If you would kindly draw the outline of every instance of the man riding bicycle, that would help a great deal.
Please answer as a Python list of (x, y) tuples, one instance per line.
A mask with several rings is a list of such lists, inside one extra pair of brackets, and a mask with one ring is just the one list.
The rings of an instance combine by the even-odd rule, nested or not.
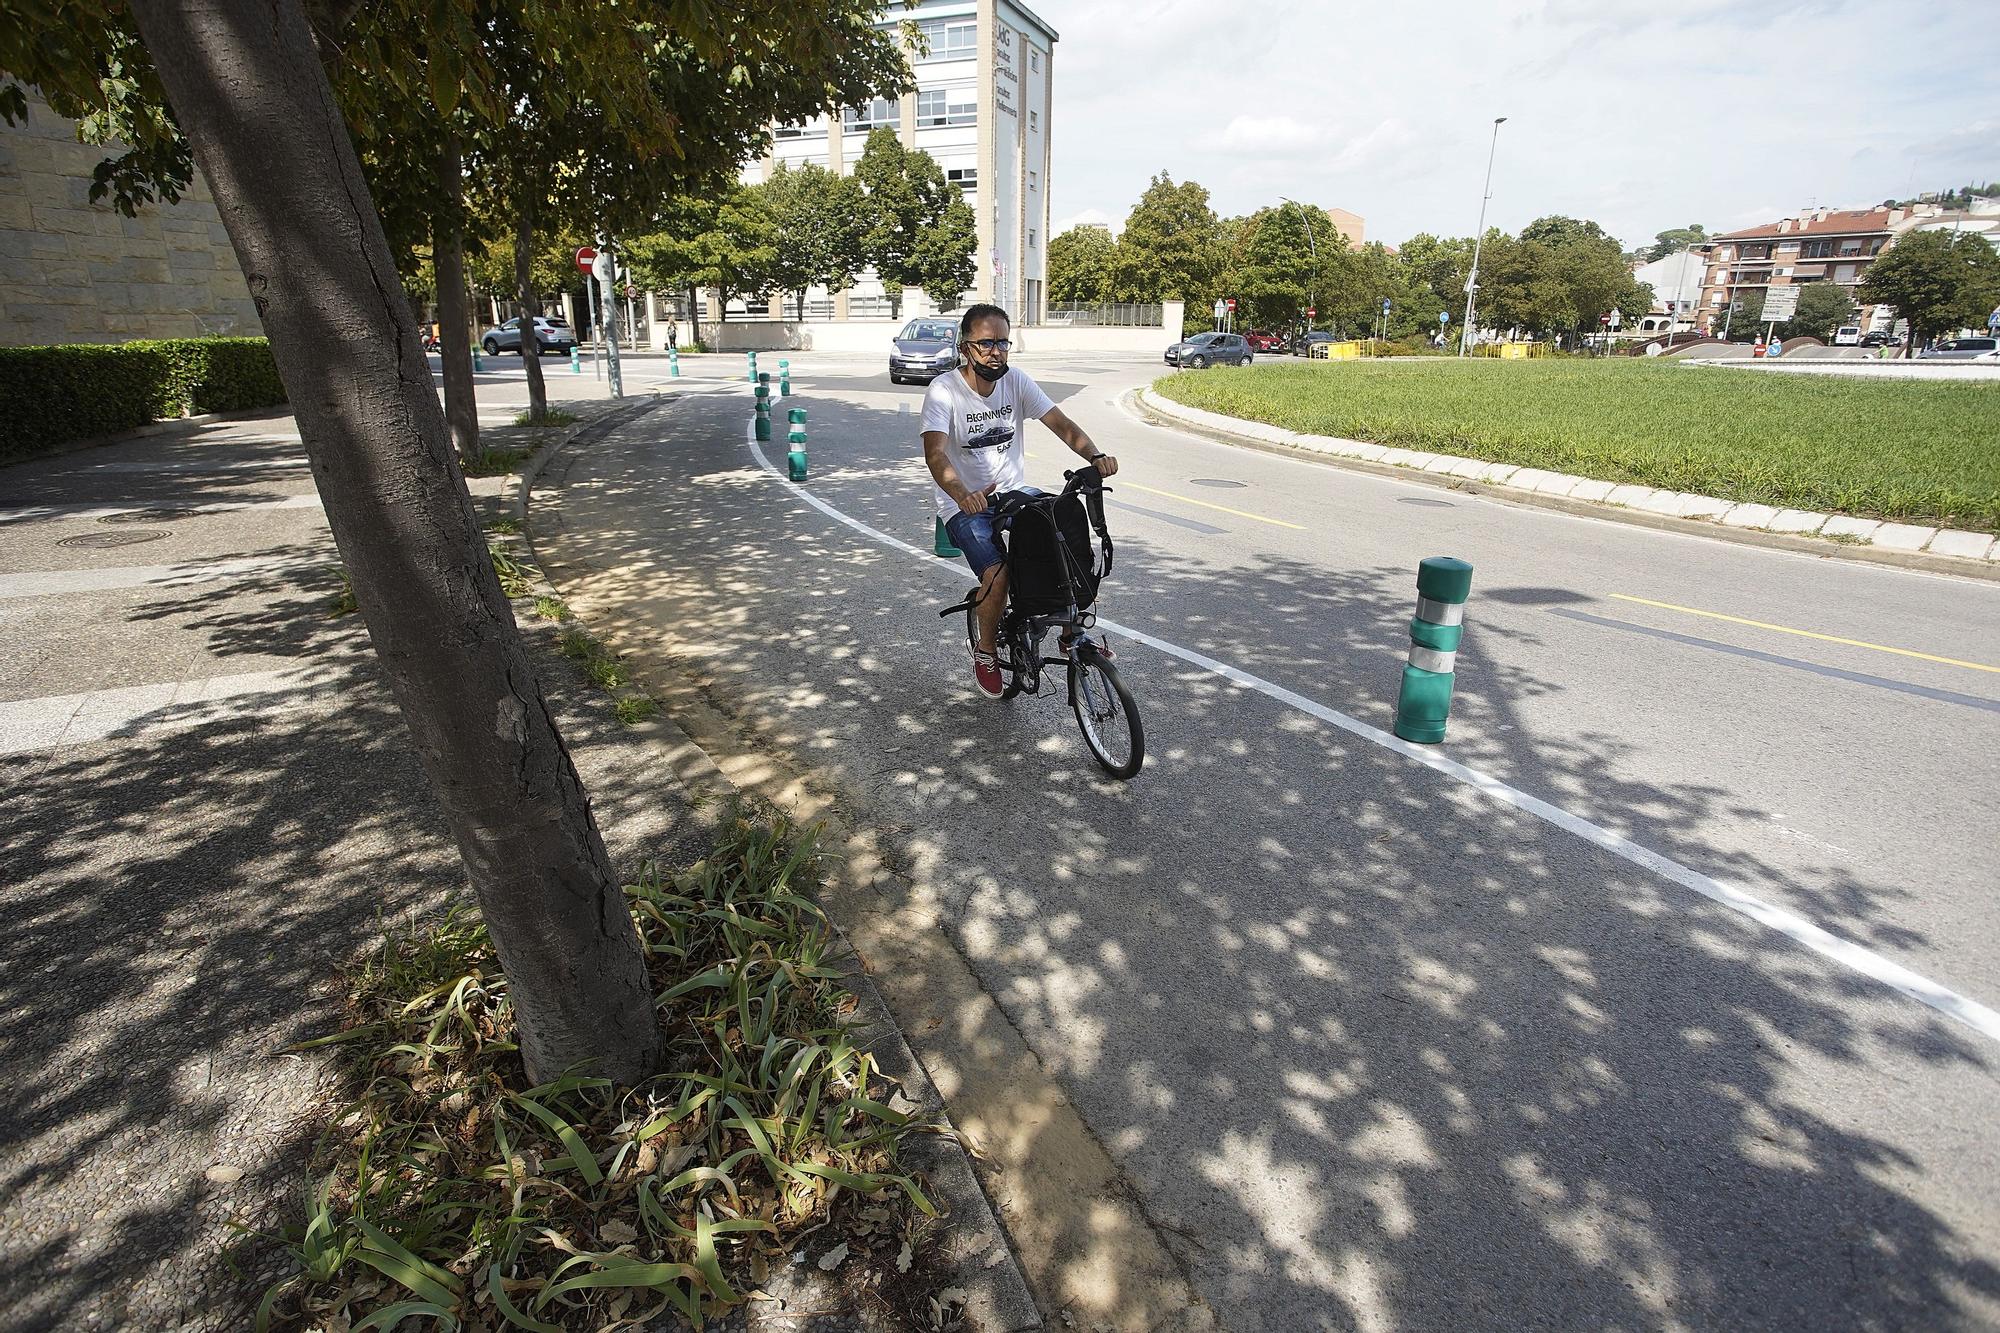
[[(976, 611), (978, 639), (972, 654), (976, 684), (988, 697), (1001, 698), (1005, 685), (995, 654), (995, 634), (1006, 605), (1006, 572), (987, 500), (997, 492), (1026, 490), (1022, 429), (1027, 419), (1040, 420), (1071, 449), (1107, 478), (1117, 472), (1117, 459), (1102, 452), (1024, 371), (1009, 366), (1011, 317), (998, 306), (981, 303), (967, 309), (960, 322), (961, 368), (933, 380), (925, 397), (921, 426), (925, 460), (933, 477), (936, 512), (980, 582)], [(1067, 654), (1073, 643), (1065, 636), (1058, 649)]]

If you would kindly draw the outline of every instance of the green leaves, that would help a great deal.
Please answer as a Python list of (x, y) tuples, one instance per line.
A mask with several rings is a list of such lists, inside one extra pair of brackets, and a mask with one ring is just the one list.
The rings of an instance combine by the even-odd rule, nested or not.
[(635, 1088), (577, 1075), (523, 1088), (509, 997), (488, 937), (475, 916), (458, 912), (388, 943), (350, 980), (353, 1026), (332, 1045), (351, 1102), (334, 1116), (318, 1156), (326, 1184), (307, 1201), (304, 1225), (289, 1249), (298, 1270), (266, 1293), (257, 1326), (390, 1328), (415, 1316), (445, 1327), (596, 1328), (624, 1317), (637, 1293), (668, 1303), (691, 1322), (744, 1298), (803, 1232), (849, 1222), (835, 1207), (855, 1195), (871, 1198), (866, 1229), (934, 1210), (916, 1181), (895, 1169), (894, 1146), (910, 1127), (841, 1025), (847, 999), (827, 958), (835, 938), (813, 901), (819, 859), (810, 838), (779, 822), (730, 818), (709, 858), (669, 878), (650, 868), (625, 892), (648, 955), (662, 1027), (673, 1043), (670, 1070)]
[(2000, 304), (2000, 257), (1979, 233), (1954, 234), (1943, 230), (1921, 230), (1907, 233), (1872, 262), (1858, 293), (1863, 301), (1891, 305), (1912, 328), (1916, 343), (1961, 326), (1982, 327), (1988, 311)]

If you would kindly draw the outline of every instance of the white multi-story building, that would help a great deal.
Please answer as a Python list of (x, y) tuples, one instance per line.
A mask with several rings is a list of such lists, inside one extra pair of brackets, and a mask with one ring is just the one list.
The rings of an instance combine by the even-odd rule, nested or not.
[[(904, 146), (929, 153), (963, 192), (978, 221), (978, 275), (965, 300), (992, 300), (1009, 309), (1019, 324), (1039, 323), (1045, 303), (1052, 57), (1058, 35), (1023, 5), (1007, 0), (923, 0), (914, 11), (892, 8), (879, 22), (887, 29), (914, 18), (927, 36), (927, 52), (909, 52), (918, 89), (898, 100), (878, 99), (867, 106), (844, 108), (837, 119), (823, 115), (803, 124), (777, 127), (771, 154), (744, 172), (746, 184), (764, 179), (777, 163), (818, 165), (851, 174), (871, 129), (896, 129)], [(807, 292), (807, 319), (887, 318), (891, 306), (879, 280), (869, 272), (847, 293)], [(910, 288), (902, 307), (905, 316), (934, 309), (920, 291)], [(749, 316), (764, 315), (762, 303)], [(774, 302), (769, 317), (781, 317)]]

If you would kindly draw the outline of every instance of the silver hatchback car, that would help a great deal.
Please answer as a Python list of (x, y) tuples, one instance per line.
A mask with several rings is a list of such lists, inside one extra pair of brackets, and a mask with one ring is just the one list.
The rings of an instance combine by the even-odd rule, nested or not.
[(1993, 337), (1962, 337), (1942, 340), (1919, 353), (1919, 359), (1962, 361), (2000, 361), (2000, 340)]

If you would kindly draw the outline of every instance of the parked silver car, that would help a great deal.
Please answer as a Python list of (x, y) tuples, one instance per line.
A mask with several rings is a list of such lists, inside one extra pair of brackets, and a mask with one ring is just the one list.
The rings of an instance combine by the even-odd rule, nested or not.
[(2000, 339), (1988, 336), (1945, 339), (1919, 352), (1919, 359), (1963, 361), (2000, 361)]
[[(573, 331), (562, 318), (538, 316), (534, 318), (535, 338), (539, 351), (545, 355), (551, 352), (564, 353), (576, 346), (577, 340)], [(485, 331), (481, 338), (481, 345), (487, 355), (496, 355), (503, 351), (519, 351), (521, 346), (520, 321), (518, 317)]]
[(1166, 348), (1165, 359), (1166, 364), (1191, 368), (1202, 368), (1212, 364), (1250, 365), (1255, 356), (1246, 338), (1241, 335), (1216, 332), (1199, 334)]

